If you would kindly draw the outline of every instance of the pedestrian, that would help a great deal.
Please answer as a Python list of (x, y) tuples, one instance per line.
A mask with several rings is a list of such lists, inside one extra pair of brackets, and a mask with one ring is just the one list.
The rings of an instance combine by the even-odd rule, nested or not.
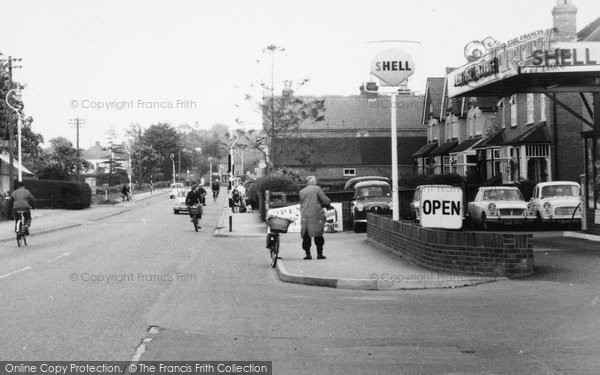
[(238, 190), (234, 188), (231, 193), (232, 211), (234, 213), (238, 213), (239, 211), (240, 203), (241, 199), (240, 194)]
[(311, 252), (311, 238), (313, 238), (317, 249), (317, 259), (327, 259), (323, 254), (324, 238), (323, 236), (326, 217), (323, 207), (330, 207), (331, 201), (325, 194), (320, 186), (316, 185), (317, 181), (315, 176), (307, 176), (307, 186), (301, 190), (299, 194), (300, 198), (301, 224), (302, 247), (306, 254), (304, 258), (306, 260), (312, 259)]
[(130, 190), (126, 183), (122, 188), (121, 191), (123, 201), (129, 201), (129, 194)]

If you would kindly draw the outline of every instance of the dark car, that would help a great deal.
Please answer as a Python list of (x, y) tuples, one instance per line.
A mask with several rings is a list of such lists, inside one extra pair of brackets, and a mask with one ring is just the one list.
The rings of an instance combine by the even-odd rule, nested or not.
[(385, 215), (392, 215), (392, 191), (389, 183), (383, 180), (366, 180), (368, 181), (357, 182), (354, 186), (354, 198), (351, 204), (351, 221), (355, 232), (359, 232), (360, 229), (366, 229), (367, 221), (367, 213), (373, 213)]

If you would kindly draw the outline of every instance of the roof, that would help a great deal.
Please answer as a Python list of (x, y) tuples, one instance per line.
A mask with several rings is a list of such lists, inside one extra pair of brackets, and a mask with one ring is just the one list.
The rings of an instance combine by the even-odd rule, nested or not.
[(517, 136), (510, 140), (505, 141), (504, 144), (508, 145), (529, 144), (550, 144), (551, 142), (546, 126), (543, 123), (529, 129), (525, 132)]
[(452, 142), (447, 142), (438, 147), (432, 151), (429, 155), (430, 157), (439, 156), (445, 155), (449, 153), (449, 151), (453, 149), (458, 143), (458, 141), (450, 141)]
[(96, 144), (88, 149), (81, 151), (82, 157), (87, 160), (95, 160), (106, 159), (110, 158), (110, 150), (106, 147), (101, 146), (99, 142), (96, 142)]
[(494, 134), (483, 139), (482, 142), (477, 144), (474, 148), (479, 149), (494, 147), (498, 147), (505, 143), (504, 136), (504, 131), (499, 131)]
[[(17, 158), (13, 158), (13, 168), (22, 171), (22, 173), (29, 174), (33, 175), (34, 173), (29, 170), (24, 166), (22, 166), (19, 162)], [(0, 159), (8, 165), (10, 165), (10, 157), (8, 153), (2, 152), (4, 153), (0, 153)]]
[(550, 181), (548, 182), (538, 183), (537, 186), (542, 187), (552, 185), (571, 185), (580, 186), (579, 183), (571, 181)]
[[(323, 138), (303, 137), (297, 138), (276, 139), (274, 143), (274, 162), (279, 165), (338, 165), (342, 166), (361, 165), (391, 165), (391, 142), (389, 137), (351, 137)], [(419, 146), (426, 142), (426, 137), (398, 137), (398, 158), (399, 164), (413, 164), (412, 154), (418, 150)]]
[(577, 37), (578, 41), (600, 41), (600, 17), (595, 20), (586, 26), (577, 33)]
[(389, 187), (391, 185), (390, 184), (384, 181), (381, 181), (371, 180), (369, 181), (364, 181), (360, 182), (355, 185), (355, 188), (365, 187), (372, 186), (385, 186)]
[(478, 142), (482, 141), (482, 138), (478, 137), (479, 138), (471, 138), (464, 141), (459, 144), (454, 148), (452, 149), (452, 153), (456, 153), (465, 151), (475, 146)]
[(428, 155), (431, 151), (438, 147), (438, 143), (434, 143), (430, 143), (426, 144), (422, 147), (416, 152), (411, 155), (415, 158), (424, 157)]
[(390, 181), (389, 178), (381, 176), (363, 176), (361, 177), (355, 177), (351, 179), (346, 182), (343, 190), (347, 190), (352, 189), (355, 184), (366, 181), (380, 181), (385, 182), (389, 185)]
[[(310, 119), (300, 123), (299, 130), (318, 130), (337, 129), (350, 130), (389, 129), (391, 121), (391, 106), (390, 97), (386, 95), (380, 95), (375, 99), (370, 99), (365, 96), (328, 96), (320, 97), (324, 102), (323, 121), (315, 122)], [(423, 95), (402, 94), (397, 96), (397, 129), (405, 129), (426, 128), (422, 123), (423, 101)], [(315, 100), (317, 97), (300, 97), (306, 100)]]

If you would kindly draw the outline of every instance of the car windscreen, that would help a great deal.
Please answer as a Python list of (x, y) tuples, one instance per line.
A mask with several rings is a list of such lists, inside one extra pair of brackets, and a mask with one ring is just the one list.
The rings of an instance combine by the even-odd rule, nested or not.
[(484, 191), (483, 198), (484, 200), (497, 201), (510, 201), (523, 200), (522, 194), (517, 190), (496, 189), (492, 190)]
[(391, 188), (387, 186), (371, 186), (367, 187), (362, 187), (357, 189), (356, 196), (357, 198), (361, 198), (384, 197), (391, 197)]
[(551, 185), (542, 187), (541, 197), (550, 197), (571, 196), (575, 197), (579, 196), (579, 187), (575, 185)]

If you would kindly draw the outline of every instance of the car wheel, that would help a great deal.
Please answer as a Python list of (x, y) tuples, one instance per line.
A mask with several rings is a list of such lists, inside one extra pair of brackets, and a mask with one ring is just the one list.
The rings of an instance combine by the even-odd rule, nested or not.
[(174, 210), (174, 214), (179, 214), (179, 211), (178, 210)]
[(482, 212), (480, 220), (480, 225), (483, 230), (488, 230), (489, 228), (489, 224), (487, 220), (486, 215), (484, 212)]

